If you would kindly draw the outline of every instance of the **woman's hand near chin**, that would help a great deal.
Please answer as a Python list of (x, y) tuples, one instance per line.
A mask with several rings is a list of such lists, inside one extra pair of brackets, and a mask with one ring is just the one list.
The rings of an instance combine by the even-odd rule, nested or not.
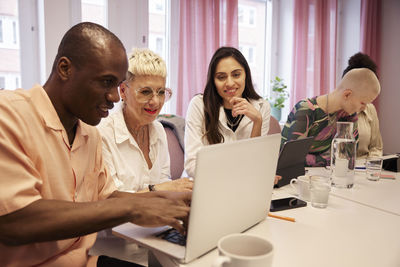
[(262, 116), (260, 112), (249, 102), (244, 98), (237, 97), (233, 97), (229, 100), (233, 107), (232, 110), (232, 116), (244, 115), (248, 117), (253, 123), (253, 126), (250, 137), (256, 137), (261, 136), (262, 120)]
[(262, 116), (260, 112), (250, 103), (244, 98), (238, 97), (233, 97), (229, 100), (233, 107), (232, 110), (232, 116), (235, 117), (239, 115), (244, 115), (248, 117), (249, 119), (255, 123), (260, 123), (261, 125), (262, 120)]

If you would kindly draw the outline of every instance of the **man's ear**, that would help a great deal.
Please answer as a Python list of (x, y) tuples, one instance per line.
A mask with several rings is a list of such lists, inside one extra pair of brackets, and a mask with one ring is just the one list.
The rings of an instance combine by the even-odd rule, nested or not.
[(56, 70), (59, 77), (64, 81), (68, 80), (70, 78), (72, 66), (71, 61), (66, 57), (61, 57), (58, 61), (57, 63)]
[(353, 91), (350, 89), (346, 89), (342, 92), (344, 93), (342, 94), (345, 100), (346, 100), (353, 95)]

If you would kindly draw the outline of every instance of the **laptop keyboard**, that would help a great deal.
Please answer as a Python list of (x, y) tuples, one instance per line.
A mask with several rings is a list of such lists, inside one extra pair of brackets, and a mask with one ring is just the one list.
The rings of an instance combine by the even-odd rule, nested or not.
[(175, 229), (173, 228), (166, 230), (158, 235), (157, 236), (170, 242), (173, 243), (183, 246), (187, 245), (186, 244), (186, 236), (183, 235)]

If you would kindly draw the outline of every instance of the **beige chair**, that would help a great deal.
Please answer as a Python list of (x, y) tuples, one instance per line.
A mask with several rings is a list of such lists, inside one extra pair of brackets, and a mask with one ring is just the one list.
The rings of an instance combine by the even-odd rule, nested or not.
[(269, 128), (268, 135), (279, 133), (281, 133), (281, 128), (279, 122), (272, 116), (270, 116), (270, 123)]

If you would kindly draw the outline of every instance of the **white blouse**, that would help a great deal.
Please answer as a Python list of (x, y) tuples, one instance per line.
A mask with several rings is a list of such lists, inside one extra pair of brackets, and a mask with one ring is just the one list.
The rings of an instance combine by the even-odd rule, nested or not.
[[(185, 138), (184, 142), (185, 144), (185, 159), (184, 168), (188, 176), (194, 177), (195, 173), (196, 157), (197, 152), (204, 146), (209, 144), (204, 136), (205, 132), (203, 95), (196, 95), (191, 101), (189, 105), (186, 117)], [(253, 122), (246, 116), (244, 116), (234, 133), (227, 125), (227, 118), (223, 106), (221, 106), (219, 112), (220, 130), (224, 138), (225, 142), (231, 142), (237, 140), (250, 138), (253, 126)], [(250, 103), (262, 114), (262, 125), (261, 134), (262, 136), (267, 135), (269, 129), (270, 113), (270, 106), (268, 102), (262, 98), (258, 100), (251, 100)]]
[(153, 166), (150, 170), (143, 154), (135, 140), (129, 132), (126, 125), (121, 108), (102, 120), (98, 128), (103, 140), (103, 157), (117, 188), (121, 191), (135, 192), (147, 188), (149, 184), (156, 184), (170, 181), (170, 161), (168, 149), (168, 145), (165, 130), (159, 121), (153, 121), (149, 126), (149, 137), (150, 149), (149, 156)]
[(376, 157), (382, 156), (383, 152), (383, 144), (382, 139), (379, 128), (379, 121), (376, 110), (373, 104), (370, 103), (366, 105), (366, 109), (358, 113), (358, 125), (359, 139), (357, 151), (357, 158)]

